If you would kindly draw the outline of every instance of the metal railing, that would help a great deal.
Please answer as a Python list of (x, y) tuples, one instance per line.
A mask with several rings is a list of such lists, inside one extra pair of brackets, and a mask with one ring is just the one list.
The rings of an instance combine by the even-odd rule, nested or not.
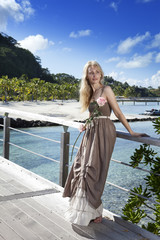
[[(46, 159), (56, 162), (56, 163), (60, 164), (59, 177), (59, 185), (64, 186), (69, 170), (69, 146), (73, 147), (73, 146), (69, 144), (70, 140), (70, 134), (68, 131), (68, 127), (72, 127), (78, 129), (81, 123), (69, 121), (66, 121), (61, 119), (49, 117), (37, 114), (22, 112), (24, 111), (18, 111), (10, 109), (7, 108), (7, 114), (5, 108), (0, 108), (0, 112), (5, 112), (4, 117), (4, 124), (2, 125), (4, 130), (3, 139), (4, 140), (0, 139), (0, 141), (3, 141), (3, 157), (7, 159), (9, 159), (9, 146), (11, 145), (18, 148)], [(9, 113), (11, 114), (15, 114), (20, 117), (25, 117), (25, 115), (29, 116), (33, 121), (33, 119), (45, 121), (49, 121), (63, 126), (64, 131), (61, 134), (61, 141), (59, 141), (51, 139), (34, 134), (29, 133), (18, 129), (13, 128), (10, 126), (10, 122)], [(60, 161), (58, 161), (54, 159), (32, 151), (28, 149), (22, 147), (10, 142), (10, 130), (20, 132), (29, 135), (33, 137), (37, 137), (45, 140), (54, 142), (60, 144)], [(152, 145), (160, 147), (160, 139), (156, 138), (148, 137), (134, 137), (129, 134), (125, 132), (120, 131), (116, 131), (117, 137), (131, 141), (133, 141)], [(127, 192), (131, 192), (131, 191), (127, 189), (110, 182), (107, 181), (107, 183), (115, 187)], [(131, 165), (121, 161), (113, 159), (111, 159), (111, 161), (131, 167)], [(149, 170), (143, 169), (139, 167), (136, 167), (136, 169), (147, 172), (151, 172)], [(136, 194), (134, 194), (143, 198), (145, 198), (143, 196)], [(77, 149), (79, 148), (75, 146), (76, 150)]]
[[(64, 186), (68, 173), (68, 167), (69, 149), (69, 145), (65, 142), (69, 143), (69, 134), (68, 132), (65, 134), (62, 133), (61, 137), (61, 141), (59, 141), (52, 139), (44, 137), (24, 131), (14, 128), (10, 126), (10, 119), (7, 112), (4, 115), (4, 122), (3, 126), (2, 123), (0, 126), (3, 127), (3, 139), (0, 139), (3, 143), (3, 157), (9, 160), (10, 146), (13, 146), (22, 150), (30, 153), (35, 155), (60, 164), (59, 183), (62, 186)], [(53, 159), (55, 158), (48, 157), (36, 152), (30, 150), (26, 148), (20, 146), (11, 142), (10, 141), (10, 130), (14, 131), (28, 135), (45, 140), (56, 143), (61, 144), (60, 161)], [(65, 126), (64, 129), (65, 130), (66, 130)]]

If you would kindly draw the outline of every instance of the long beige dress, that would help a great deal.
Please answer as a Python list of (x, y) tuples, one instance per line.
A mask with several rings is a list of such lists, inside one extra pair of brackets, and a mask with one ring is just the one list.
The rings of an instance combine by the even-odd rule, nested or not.
[[(111, 157), (114, 147), (116, 135), (115, 127), (113, 123), (110, 119), (111, 109), (107, 101), (104, 106), (100, 107), (99, 110), (102, 115), (92, 120), (91, 124), (88, 124), (78, 151), (73, 164), (71, 170), (69, 174), (64, 188), (63, 197), (70, 197), (70, 205), (65, 215), (67, 220), (75, 224), (87, 226), (91, 220), (102, 215), (103, 208), (102, 205), (101, 198), (104, 188), (109, 167)], [(101, 96), (104, 88), (99, 88), (101, 89), (96, 90), (93, 96), (93, 99), (96, 100)], [(89, 106), (89, 111), (92, 115), (95, 105), (91, 102)]]

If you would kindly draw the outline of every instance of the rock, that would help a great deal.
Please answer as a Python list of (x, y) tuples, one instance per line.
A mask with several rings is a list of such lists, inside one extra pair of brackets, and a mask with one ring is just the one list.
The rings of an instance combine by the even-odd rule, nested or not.
[[(36, 127), (51, 126), (58, 126), (58, 124), (45, 121), (35, 120), (36, 121), (32, 120), (30, 121), (19, 118), (15, 119), (11, 118), (10, 121), (11, 121), (10, 126), (14, 128), (21, 128)], [(3, 124), (3, 118), (0, 118), (0, 124), (4, 125)], [(0, 127), (2, 128), (1, 125)]]

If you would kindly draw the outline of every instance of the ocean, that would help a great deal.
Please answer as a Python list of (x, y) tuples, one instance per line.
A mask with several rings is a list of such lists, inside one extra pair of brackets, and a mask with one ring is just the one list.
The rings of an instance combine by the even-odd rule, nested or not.
[[(10, 146), (10, 160), (31, 171), (45, 178), (58, 184), (59, 182), (59, 163), (50, 161), (43, 158), (24, 151), (13, 146)], [(26, 135), (22, 133), (11, 131), (11, 136), (10, 140), (11, 142), (20, 146), (36, 152), (45, 156), (53, 158), (58, 161), (60, 156), (60, 144), (41, 139), (31, 136)], [(146, 172), (140, 171), (111, 161), (108, 174), (107, 181), (118, 185), (124, 188), (129, 189), (140, 185), (145, 186), (144, 177), (146, 176)], [(114, 187), (106, 183), (102, 197), (103, 207), (119, 215), (122, 215), (122, 209), (127, 201), (128, 197), (128, 193)], [(133, 153), (135, 148), (139, 148), (140, 144), (135, 142), (130, 141), (117, 138), (112, 158), (126, 163), (130, 163), (130, 157)], [(42, 127), (28, 128), (20, 129), (27, 132), (39, 135), (44, 137), (49, 138), (60, 141), (61, 137), (61, 133), (63, 130), (63, 126), (55, 126), (53, 127)], [(128, 102), (123, 105), (119, 103), (120, 108), (124, 114), (138, 114), (150, 109), (154, 108), (159, 109), (160, 107), (155, 103), (148, 103), (146, 107), (144, 103), (137, 103), (134, 106), (132, 102)], [(154, 130), (153, 126), (152, 121), (140, 121), (136, 122), (131, 122), (129, 123), (134, 131), (146, 133), (152, 137), (158, 137)], [(68, 130), (70, 133), (70, 144), (73, 144), (75, 140), (79, 133), (79, 131), (73, 128), (69, 128)], [(116, 129), (122, 131), (126, 131), (122, 124), (117, 122), (115, 123)], [(160, 157), (160, 148), (157, 147), (153, 147), (154, 150), (158, 152)], [(76, 146), (79, 146), (83, 133), (78, 140)], [(0, 142), (0, 153), (2, 156), (2, 142)], [(0, 130), (0, 137), (2, 140), (3, 136), (2, 130)], [(73, 160), (77, 150), (75, 148)], [(70, 147), (70, 155), (72, 150), (72, 147)], [(70, 167), (72, 164), (70, 161)]]

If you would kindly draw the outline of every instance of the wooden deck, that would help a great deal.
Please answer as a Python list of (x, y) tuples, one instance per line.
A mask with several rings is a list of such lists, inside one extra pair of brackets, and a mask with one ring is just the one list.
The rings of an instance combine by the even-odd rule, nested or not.
[(117, 216), (106, 210), (105, 209), (102, 223), (100, 224), (91, 223), (88, 227), (82, 227), (71, 224), (64, 219), (64, 212), (68, 205), (68, 199), (61, 198), (63, 189), (59, 186), (28, 171), (5, 159), (0, 156), (0, 240), (21, 240), (19, 239), (28, 240), (55, 240), (59, 239), (70, 240), (95, 239), (100, 240), (104, 239), (113, 240), (156, 240), (160, 239), (159, 237), (148, 232), (132, 224), (126, 222)]

